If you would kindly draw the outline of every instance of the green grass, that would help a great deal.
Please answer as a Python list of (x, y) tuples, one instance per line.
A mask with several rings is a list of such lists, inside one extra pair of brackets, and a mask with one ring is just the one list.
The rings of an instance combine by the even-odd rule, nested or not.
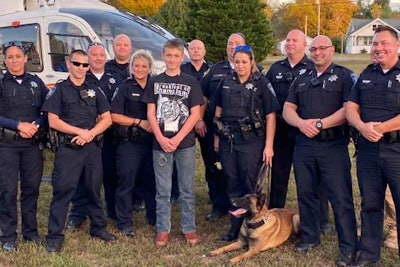
[[(191, 266), (224, 266), (230, 258), (244, 252), (243, 250), (211, 258), (203, 257), (206, 252), (227, 244), (219, 239), (229, 228), (229, 220), (227, 216), (216, 222), (208, 222), (203, 219), (211, 208), (208, 201), (207, 187), (204, 180), (204, 169), (199, 155), (197, 155), (198, 163), (196, 177), (196, 201), (197, 229), (201, 242), (198, 246), (191, 248), (186, 245), (179, 225), (179, 203), (173, 207), (171, 242), (166, 248), (157, 248), (153, 243), (155, 235), (155, 228), (147, 225), (144, 212), (134, 213), (133, 218), (137, 234), (134, 238), (123, 237), (116, 230), (112, 221), (108, 220), (108, 229), (119, 237), (118, 241), (113, 244), (107, 244), (102, 241), (91, 239), (88, 233), (88, 223), (86, 222), (80, 230), (73, 232), (66, 232), (66, 240), (62, 252), (58, 254), (48, 254), (43, 246), (37, 246), (20, 241), (17, 253), (7, 254), (0, 250), (0, 267), (18, 266), (25, 267), (44, 267), (48, 266), (63, 267), (88, 267), (97, 266), (101, 267), (160, 266), (176, 267)], [(323, 237), (321, 246), (304, 255), (294, 253), (293, 246), (296, 239), (292, 238), (281, 246), (261, 253), (237, 265), (240, 266), (333, 266), (338, 253), (336, 231)], [(40, 190), (38, 218), (40, 236), (44, 236), (47, 232), (47, 226), (49, 207), (52, 191), (50, 182), (42, 182)], [(346, 58), (346, 60), (337, 55), (338, 64), (349, 66), (357, 73), (369, 62), (367, 57)], [(382, 266), (393, 266), (398, 264), (398, 258), (397, 251), (382, 247)], [(355, 165), (353, 161), (353, 175), (354, 195), (357, 219), (359, 223), (360, 198), (355, 173)], [(295, 186), (293, 176), (290, 181), (287, 206), (295, 208), (297, 204)], [(50, 175), (53, 155), (46, 152), (46, 175)], [(270, 62), (277, 60), (277, 57), (269, 58)], [(352, 155), (352, 144), (349, 147)], [(358, 66), (353, 68), (354, 64)]]

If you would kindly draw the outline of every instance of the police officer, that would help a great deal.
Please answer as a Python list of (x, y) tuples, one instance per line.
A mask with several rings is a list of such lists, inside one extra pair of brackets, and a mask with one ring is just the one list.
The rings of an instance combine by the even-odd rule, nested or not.
[(295, 245), (295, 252), (303, 253), (320, 244), (319, 220), (320, 222), (318, 187), (320, 183), (324, 184), (328, 198), (333, 208), (338, 239), (340, 254), (336, 262), (337, 266), (346, 266), (351, 264), (356, 251), (356, 224), (353, 201), (349, 154), (348, 153), (348, 137), (346, 133), (344, 110), (344, 99), (350, 91), (356, 79), (355, 75), (349, 70), (333, 63), (334, 48), (329, 37), (321, 35), (314, 38), (310, 48), (311, 58), (315, 65), (315, 70), (299, 77), (294, 81), (283, 109), (283, 117), (291, 125), (297, 127), (300, 131), (296, 138), (294, 157), (293, 161), (297, 188), (298, 202), (301, 223), (301, 241)]
[[(281, 108), (277, 113), (276, 135), (274, 141), (274, 153), (271, 175), (271, 184), (269, 208), (284, 208), (286, 200), (288, 185), (292, 163), (295, 143), (295, 137), (298, 131), (295, 127), (291, 126), (283, 119), (282, 114), (283, 105), (288, 95), (290, 86), (298, 76), (306, 74), (313, 69), (314, 63), (304, 54), (307, 47), (306, 37), (304, 33), (298, 29), (294, 29), (287, 34), (285, 48), (287, 58), (276, 62), (270, 67), (266, 75), (267, 78), (271, 83), (276, 93), (277, 98)], [(328, 208), (328, 203), (322, 188), (320, 188), (320, 193), (323, 198), (321, 202), (321, 231), (325, 233), (330, 231)]]
[(132, 43), (129, 37), (125, 34), (120, 34), (115, 37), (113, 45), (113, 50), (115, 58), (111, 60), (106, 63), (106, 71), (112, 73), (114, 76), (118, 85), (124, 80), (130, 76), (129, 63), (130, 57), (132, 53), (133, 49)]
[(48, 90), (38, 77), (25, 72), (24, 67), (28, 59), (22, 43), (17, 41), (5, 43), (4, 54), (4, 61), (7, 67), (7, 72), (0, 79), (0, 222), (2, 247), (4, 251), (11, 252), (17, 250), (17, 206), (18, 180), (20, 180), (22, 229), (22, 233), (24, 241), (32, 241), (38, 244), (42, 241), (38, 234), (36, 214), (37, 214), (37, 201), (39, 193), (39, 188), (43, 170), (42, 153), (39, 147), (39, 135), (47, 126), (47, 118), (40, 111)]
[[(274, 95), (274, 91), (270, 83), (257, 69), (253, 53), (250, 47), (246, 45), (235, 46), (234, 59), (234, 73), (225, 77), (218, 92), (216, 99), (216, 133), (214, 143), (214, 149), (219, 152), (224, 174), (228, 179), (228, 194), (231, 199), (254, 193), (257, 177), (262, 161), (271, 166), (273, 154), (273, 142), (275, 131), (276, 115), (275, 111), (280, 107)], [(233, 215), (236, 208), (231, 206), (231, 227), (226, 236), (228, 240), (237, 239), (243, 220)]]
[[(226, 49), (227, 55), (227, 60), (222, 61), (212, 66), (200, 82), (205, 99), (206, 104), (201, 107), (201, 120), (196, 124), (195, 129), (197, 133), (201, 134), (207, 131), (209, 133), (213, 133), (213, 118), (215, 114), (215, 100), (217, 89), (224, 78), (226, 76), (233, 72), (233, 60), (234, 48), (238, 45), (245, 45), (245, 40), (243, 35), (239, 33), (234, 33), (229, 36)], [(202, 155), (204, 160), (208, 162), (206, 165), (206, 179), (208, 184), (210, 197), (212, 204), (212, 212), (206, 215), (206, 220), (212, 221), (226, 214), (230, 206), (230, 201), (227, 192), (227, 180), (222, 171), (217, 168), (215, 164), (218, 162), (218, 156), (214, 153), (213, 142), (206, 138), (202, 147), (206, 146), (209, 152), (207, 156), (203, 155), (203, 151), (207, 150), (202, 148)], [(233, 240), (233, 236), (224, 236), (223, 239), (227, 241)]]
[(88, 193), (87, 212), (91, 221), (90, 230), (90, 235), (108, 242), (117, 240), (115, 236), (107, 232), (100, 193), (102, 179), (101, 150), (98, 135), (102, 134), (111, 124), (110, 106), (104, 94), (99, 88), (90, 86), (85, 82), (86, 74), (89, 66), (87, 53), (82, 50), (74, 50), (70, 53), (67, 64), (70, 74), (66, 80), (59, 83), (48, 96), (42, 110), (48, 112), (49, 126), (58, 132), (58, 138), (59, 144), (55, 156), (52, 180), (53, 190), (53, 196), (50, 206), (50, 212), (48, 226), (48, 233), (46, 237), (48, 252), (60, 252), (64, 239), (63, 230), (65, 223), (69, 204), (80, 179), (82, 179)]
[(388, 26), (378, 26), (375, 31), (371, 52), (375, 57), (378, 64), (368, 66), (361, 74), (348, 99), (346, 107), (346, 117), (351, 125), (359, 131), (361, 135), (358, 141), (357, 168), (358, 181), (362, 198), (361, 209), (361, 236), (359, 244), (360, 254), (354, 266), (369, 266), (376, 265), (380, 260), (380, 255), (382, 240), (385, 191), (387, 184), (391, 191), (396, 210), (396, 220), (399, 225), (400, 193), (400, 140), (399, 133), (400, 125), (399, 121), (400, 107), (400, 65), (397, 52), (399, 45), (398, 35), (395, 29)]
[[(216, 168), (215, 163), (218, 161), (217, 156), (213, 148), (213, 131), (207, 131), (207, 127), (202, 117), (196, 124), (195, 129), (200, 146), (205, 169), (205, 178), (207, 182), (209, 190), (209, 195), (210, 199), (213, 204), (213, 211), (205, 217), (208, 220), (214, 220), (220, 215), (226, 213), (225, 209), (217, 209), (219, 203), (217, 201), (218, 197), (216, 188), (216, 181), (220, 178), (217, 176), (222, 176), (222, 172)], [(209, 64), (204, 59), (206, 52), (204, 43), (201, 40), (195, 39), (189, 42), (188, 50), (190, 59), (190, 62), (182, 64), (181, 71), (186, 73), (194, 77), (195, 77), (199, 82), (209, 68)], [(209, 121), (210, 125), (211, 121)]]
[[(103, 133), (102, 159), (103, 165), (103, 180), (105, 199), (107, 214), (109, 218), (116, 218), (115, 214), (115, 199), (116, 177), (116, 170), (115, 159), (117, 143), (118, 143), (115, 127), (110, 127)], [(90, 86), (100, 88), (105, 94), (110, 103), (117, 85), (116, 80), (112, 74), (105, 71), (106, 55), (104, 46), (100, 43), (95, 42), (89, 44), (88, 49), (89, 69), (86, 74), (86, 83)], [(85, 220), (87, 215), (86, 209), (86, 205), (88, 202), (87, 192), (83, 184), (79, 184), (71, 201), (72, 205), (66, 229), (73, 230), (79, 228)]]
[(122, 140), (119, 145), (117, 151), (117, 177), (116, 200), (116, 224), (121, 233), (127, 236), (134, 236), (134, 230), (132, 220), (132, 197), (135, 184), (137, 179), (143, 179), (144, 198), (146, 205), (146, 217), (149, 224), (154, 226), (156, 222), (155, 181), (154, 175), (152, 155), (152, 144), (153, 136), (151, 133), (151, 128), (147, 119), (147, 104), (141, 101), (152, 67), (153, 59), (149, 51), (145, 50), (138, 50), (132, 55), (131, 64), (130, 62), (132, 77), (126, 80), (119, 86), (115, 95), (112, 101), (112, 116), (113, 122), (119, 125), (119, 133)]

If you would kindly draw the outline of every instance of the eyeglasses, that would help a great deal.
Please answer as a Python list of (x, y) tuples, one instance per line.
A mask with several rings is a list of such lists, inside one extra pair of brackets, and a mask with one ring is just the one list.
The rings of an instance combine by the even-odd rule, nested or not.
[(235, 52), (240, 51), (250, 52), (252, 51), (250, 46), (246, 45), (239, 45), (235, 47)]
[(333, 46), (321, 46), (319, 47), (312, 47), (308, 50), (312, 53), (314, 53), (318, 51), (319, 50), (322, 52), (326, 50), (331, 47)]
[(88, 45), (88, 49), (93, 46), (100, 46), (104, 48), (104, 45), (102, 43), (98, 42), (93, 42)]
[(75, 61), (71, 61), (72, 64), (77, 67), (82, 66), (85, 68), (89, 67), (89, 63), (83, 63)]
[(9, 41), (11, 42), (7, 42), (4, 44), (4, 48), (5, 50), (12, 46), (15, 46), (19, 48), (24, 51), (25, 51), (24, 47), (22, 43), (23, 42), (17, 41)]

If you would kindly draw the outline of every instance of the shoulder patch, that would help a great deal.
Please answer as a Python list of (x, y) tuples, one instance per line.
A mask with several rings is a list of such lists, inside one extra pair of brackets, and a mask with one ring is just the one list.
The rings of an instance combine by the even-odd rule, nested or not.
[(356, 83), (358, 79), (358, 77), (355, 73), (351, 73), (350, 76), (354, 84), (355, 83)]
[(48, 93), (46, 95), (46, 100), (50, 98), (55, 92), (57, 87), (52, 87), (54, 88), (49, 89)]
[(118, 86), (115, 90), (111, 99), (112, 102), (116, 96), (117, 95), (119, 91), (119, 87)]
[(276, 94), (274, 89), (271, 83), (268, 83), (267, 88), (268, 86), (268, 89), (275, 98), (276, 96)]

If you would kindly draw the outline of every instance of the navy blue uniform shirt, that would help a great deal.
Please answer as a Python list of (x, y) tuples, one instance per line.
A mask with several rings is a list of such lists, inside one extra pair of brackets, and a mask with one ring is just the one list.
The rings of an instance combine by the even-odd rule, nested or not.
[(225, 122), (237, 122), (238, 119), (242, 119), (247, 116), (251, 119), (254, 115), (254, 111), (258, 110), (262, 119), (264, 119), (266, 115), (279, 109), (279, 105), (276, 99), (274, 91), (270, 82), (259, 72), (254, 72), (246, 83), (241, 84), (235, 73), (228, 75), (223, 81), (216, 97), (216, 105), (222, 107), (223, 112), (222, 113), (221, 120)]
[(346, 68), (332, 63), (318, 78), (317, 75), (316, 70), (311, 71), (306, 75), (302, 75), (295, 80), (290, 89), (289, 95), (286, 101), (296, 104), (298, 107), (297, 111), (300, 118), (304, 119), (317, 118), (324, 118), (334, 113), (338, 110), (343, 107), (343, 104), (357, 78), (353, 72)]
[(144, 120), (147, 120), (147, 103), (142, 102), (142, 98), (145, 91), (133, 77), (127, 79), (120, 84), (117, 89), (111, 103), (112, 108), (111, 112), (125, 115), (132, 118), (136, 118)]
[[(0, 127), (4, 127), (13, 130), (17, 130), (18, 121), (27, 122), (32, 122), (34, 121), (42, 127), (46, 127), (47, 123), (46, 115), (41, 113), (41, 108), (46, 98), (48, 91), (46, 86), (38, 76), (27, 73), (17, 77), (7, 72), (6, 72), (0, 84)], [(17, 80), (21, 80), (20, 84)]]
[(89, 70), (86, 75), (85, 82), (90, 86), (96, 86), (100, 88), (105, 94), (107, 98), (108, 101), (111, 102), (111, 99), (118, 85), (117, 82), (116, 78), (109, 72), (104, 72), (100, 80)]
[(84, 129), (92, 129), (96, 124), (96, 120), (98, 116), (110, 110), (110, 105), (103, 92), (98, 87), (89, 85), (85, 83), (80, 86), (74, 85), (68, 77), (66, 80), (56, 84), (56, 86), (48, 95), (42, 109), (44, 111), (53, 113), (59, 116), (60, 119), (69, 124)]
[(283, 60), (278, 61), (271, 65), (266, 75), (266, 77), (271, 83), (274, 90), (276, 94), (277, 99), (280, 105), (280, 109), (279, 113), (281, 114), (283, 107), (283, 105), (289, 93), (289, 88), (294, 79), (299, 76), (305, 74), (314, 69), (314, 65), (312, 61), (305, 56), (304, 56), (302, 60), (296, 65), (292, 68), (287, 58)]
[(116, 80), (117, 85), (119, 85), (121, 82), (129, 77), (130, 77), (129, 63), (121, 64), (117, 63), (115, 59), (114, 59), (107, 62), (106, 61), (105, 70), (106, 72), (111, 73)]
[(379, 65), (369, 65), (361, 74), (357, 82), (353, 88), (347, 100), (354, 102), (360, 105), (360, 116), (362, 121), (366, 123), (372, 121), (381, 122), (386, 121), (400, 114), (400, 64), (399, 60), (394, 67), (386, 73), (384, 73)]
[(202, 79), (205, 74), (205, 73), (210, 67), (210, 66), (207, 62), (203, 62), (202, 66), (201, 67), (198, 71), (196, 69), (191, 62), (188, 62), (181, 65), (181, 71), (190, 75), (194, 77), (199, 81)]

